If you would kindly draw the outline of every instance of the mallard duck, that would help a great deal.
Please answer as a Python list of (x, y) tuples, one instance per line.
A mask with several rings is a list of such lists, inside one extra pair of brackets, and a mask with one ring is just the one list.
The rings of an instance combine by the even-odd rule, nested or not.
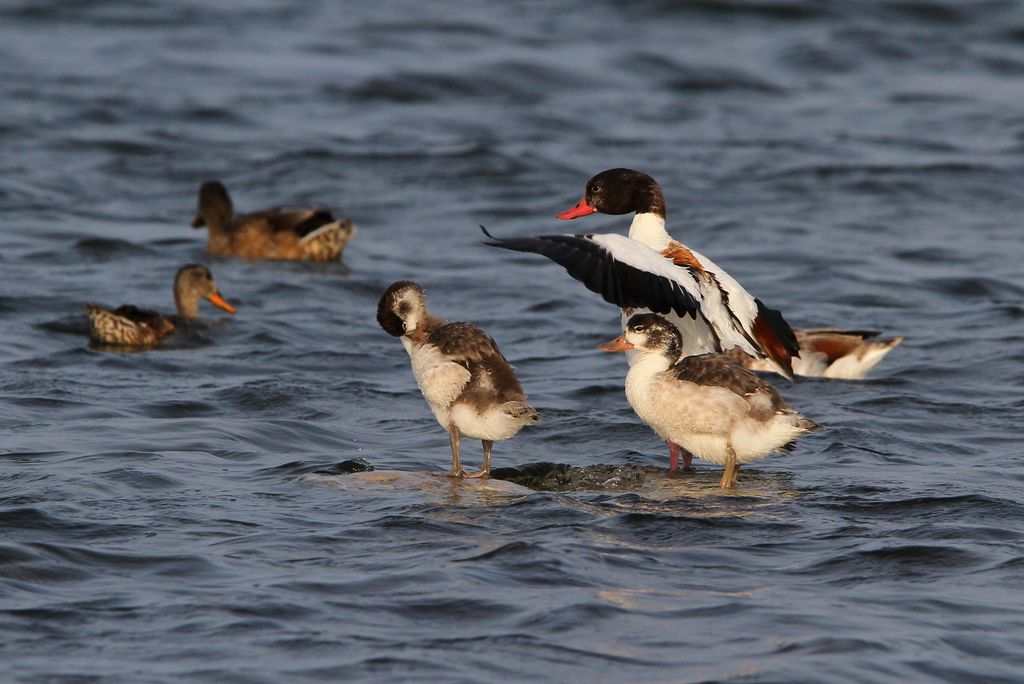
[(208, 268), (197, 264), (190, 264), (182, 267), (176, 273), (173, 288), (177, 314), (169, 316), (130, 305), (124, 305), (112, 310), (93, 304), (87, 304), (92, 339), (101, 343), (122, 346), (154, 346), (185, 322), (197, 318), (199, 314), (199, 300), (205, 298), (216, 306), (230, 313), (236, 313), (236, 308), (222, 298)]
[[(524, 425), (541, 420), (538, 412), (529, 404), (511, 366), (501, 353), (493, 339), (477, 326), (462, 322), (449, 323), (428, 313), (423, 289), (412, 281), (398, 281), (388, 286), (378, 302), (377, 322), (390, 335), (400, 338), (411, 360), (412, 370), (422, 393), (440, 425), (449, 432), (452, 455), (451, 477), (488, 477), (490, 470), (490, 459), (493, 442), (512, 438)], [(462, 468), (460, 458), (460, 439), (462, 435), (481, 440), (483, 445), (483, 467), (472, 475)]]
[(637, 415), (663, 439), (679, 446), (701, 459), (726, 466), (719, 485), (725, 489), (735, 487), (740, 464), (759, 459), (774, 451), (787, 449), (794, 440), (819, 426), (788, 407), (772, 385), (723, 354), (709, 354), (681, 357), (684, 347), (681, 333), (675, 325), (658, 314), (637, 314), (628, 319), (624, 334), (598, 348), (610, 352), (634, 350), (638, 352), (629, 368), (625, 382), (626, 397)]
[(213, 180), (202, 184), (199, 191), (197, 213), (191, 224), (193, 228), (208, 227), (207, 253), (216, 256), (235, 256), (253, 259), (305, 260), (322, 262), (337, 260), (356, 231), (355, 225), (347, 219), (335, 219), (329, 210), (319, 208), (297, 207), (277, 207), (242, 215), (235, 215), (232, 201), (224, 185), (219, 181)]

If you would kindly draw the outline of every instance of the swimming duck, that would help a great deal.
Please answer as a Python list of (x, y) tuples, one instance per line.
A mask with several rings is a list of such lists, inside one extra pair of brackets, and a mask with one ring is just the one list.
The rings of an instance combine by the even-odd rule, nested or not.
[(107, 309), (94, 304), (87, 304), (91, 336), (96, 342), (122, 346), (152, 346), (157, 344), (165, 337), (188, 321), (199, 317), (199, 300), (205, 298), (216, 306), (230, 313), (235, 313), (236, 309), (221, 296), (209, 268), (196, 264), (188, 264), (177, 270), (173, 286), (177, 314), (169, 316), (130, 305), (123, 305), (115, 309)]
[(235, 256), (253, 259), (332, 261), (340, 257), (347, 243), (356, 233), (356, 226), (347, 219), (335, 219), (329, 210), (320, 208), (294, 207), (278, 207), (241, 215), (235, 215), (232, 201), (224, 185), (219, 181), (213, 180), (202, 184), (199, 191), (197, 213), (192, 222), (193, 228), (208, 227), (207, 253), (216, 256)]
[[(428, 313), (423, 289), (414, 282), (402, 280), (391, 284), (383, 293), (378, 304), (377, 321), (388, 334), (399, 338), (410, 357), (412, 369), (418, 385), (439, 424), (449, 432), (452, 460), (451, 477), (488, 477), (493, 442), (512, 438), (524, 425), (541, 420), (538, 412), (529, 404), (511, 366), (503, 356), (494, 340), (476, 325), (463, 322), (447, 322)], [(462, 436), (480, 439), (483, 445), (483, 467), (475, 473), (469, 473), (461, 467), (460, 440)]]
[(628, 320), (623, 335), (598, 347), (604, 351), (615, 352), (631, 350), (638, 352), (628, 371), (625, 382), (626, 397), (636, 414), (667, 442), (678, 445), (700, 458), (726, 467), (720, 482), (721, 488), (733, 488), (736, 483), (740, 465), (759, 459), (774, 451), (788, 449), (794, 440), (819, 426), (788, 407), (773, 386), (720, 353), (681, 357), (684, 347), (682, 336), (675, 325), (658, 314), (635, 314)]
[[(801, 354), (793, 359), (794, 373), (799, 376), (818, 377), (833, 379), (856, 380), (863, 379), (892, 349), (903, 341), (902, 337), (883, 339), (873, 339), (881, 335), (880, 331), (863, 330), (794, 329)], [(761, 360), (746, 354), (734, 347), (727, 353), (747, 369), (757, 371), (773, 371), (771, 367)]]

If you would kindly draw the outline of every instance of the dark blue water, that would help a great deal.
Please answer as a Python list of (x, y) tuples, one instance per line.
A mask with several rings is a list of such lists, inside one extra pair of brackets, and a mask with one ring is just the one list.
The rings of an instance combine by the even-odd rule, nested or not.
[[(1007, 682), (1024, 680), (1024, 449), (1024, 278), (1024, 9), (1020, 3), (931, 1), (513, 2), (487, 4), (278, 2), (51, 2), (5, 2), (0, 18), (0, 680), (26, 682), (542, 681)], [(589, 175), (613, 165), (650, 172), (665, 186), (673, 235), (716, 260), (794, 324), (877, 328), (907, 338), (864, 383), (810, 380), (779, 385), (790, 404), (830, 429), (802, 441), (795, 452), (744, 468), (736, 494), (719, 492), (719, 469), (700, 464), (694, 478), (666, 481), (654, 472), (562, 492), (476, 487), (423, 477), (376, 484), (313, 472), (358, 457), (380, 470), (437, 471), (449, 464), (447, 440), (416, 390), (405, 354), (374, 322), (376, 297), (395, 278), (417, 279), (438, 315), (478, 322), (498, 340), (546, 421), (495, 447), (495, 466), (530, 464), (666, 466), (666, 450), (625, 404), (622, 360), (592, 349), (615, 334), (619, 314), (545, 260), (480, 246), (479, 222), (502, 236), (625, 229), (628, 217), (589, 217), (567, 225), (552, 216), (576, 202)], [(171, 307), (170, 281), (179, 264), (203, 259), (203, 234), (189, 229), (198, 183), (214, 176), (225, 181), (241, 210), (281, 203), (328, 203), (361, 227), (340, 265), (207, 261), (238, 316), (205, 311), (212, 327), (145, 354), (102, 353), (88, 348), (83, 302)]]

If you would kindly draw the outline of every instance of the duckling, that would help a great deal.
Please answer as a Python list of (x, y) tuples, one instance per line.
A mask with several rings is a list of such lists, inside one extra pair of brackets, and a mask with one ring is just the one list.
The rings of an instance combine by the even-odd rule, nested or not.
[(644, 313), (632, 316), (628, 321), (623, 335), (598, 347), (604, 351), (638, 351), (624, 381), (627, 399), (639, 417), (663, 439), (687, 450), (698, 458), (726, 466), (719, 487), (735, 488), (740, 465), (763, 457), (776, 450), (788, 450), (795, 439), (819, 426), (788, 407), (772, 385), (722, 354), (707, 354), (680, 358), (683, 348), (682, 336), (676, 326), (657, 314)]
[(112, 310), (93, 304), (86, 305), (89, 317), (91, 338), (97, 342), (122, 346), (153, 346), (187, 321), (199, 318), (199, 300), (203, 297), (216, 306), (232, 314), (236, 312), (236, 308), (222, 298), (208, 268), (197, 264), (188, 264), (177, 270), (173, 287), (177, 315), (170, 316), (126, 304)]
[(347, 244), (356, 232), (355, 224), (346, 219), (335, 219), (330, 210), (307, 207), (277, 207), (242, 215), (235, 215), (232, 201), (225, 187), (219, 180), (203, 182), (199, 191), (197, 213), (191, 224), (193, 228), (208, 227), (207, 253), (216, 256), (235, 256), (253, 259), (305, 260), (322, 262), (338, 260)]
[[(541, 420), (538, 412), (529, 404), (511, 366), (503, 356), (494, 340), (472, 323), (445, 321), (428, 313), (423, 289), (414, 282), (402, 280), (391, 284), (383, 293), (378, 304), (377, 321), (388, 334), (400, 338), (411, 360), (412, 369), (418, 385), (436, 419), (449, 433), (452, 458), (450, 477), (486, 478), (489, 474), (492, 442), (512, 438), (524, 425)], [(460, 460), (460, 440), (462, 435), (483, 441), (483, 467), (472, 475), (463, 469)]]

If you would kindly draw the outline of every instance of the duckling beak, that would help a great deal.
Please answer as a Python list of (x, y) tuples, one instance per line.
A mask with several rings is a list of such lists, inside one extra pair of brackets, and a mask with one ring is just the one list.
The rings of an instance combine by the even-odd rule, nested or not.
[(556, 215), (556, 218), (566, 220), (573, 219), (596, 212), (596, 209), (588, 204), (585, 196), (572, 208)]
[(215, 292), (205, 297), (214, 305), (232, 314), (236, 313), (236, 308), (221, 297), (220, 292)]
[(191, 226), (194, 228), (199, 228), (205, 225), (205, 220), (201, 214), (197, 214), (191, 222)]
[(623, 352), (634, 348), (634, 345), (625, 340), (624, 336), (620, 336), (612, 340), (597, 346), (597, 349), (608, 352)]

